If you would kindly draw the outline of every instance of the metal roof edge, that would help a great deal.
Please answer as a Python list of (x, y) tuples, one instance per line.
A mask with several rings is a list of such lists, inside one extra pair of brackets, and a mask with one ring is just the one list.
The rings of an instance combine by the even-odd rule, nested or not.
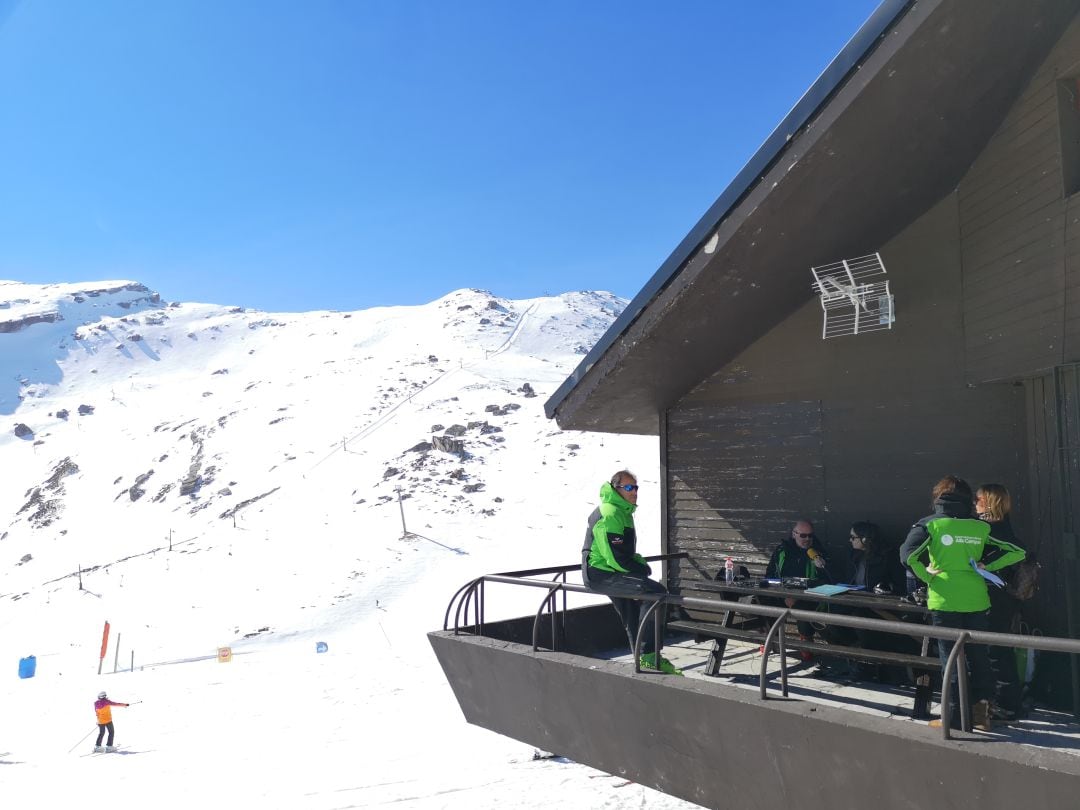
[(802, 129), (829, 100), (860, 62), (869, 56), (881, 38), (919, 0), (884, 0), (870, 16), (768, 137), (722, 193), (618, 317), (577, 367), (544, 404), (547, 418), (553, 418), (558, 408), (593, 366), (677, 275), (693, 253), (732, 211), (783, 153), (796, 133)]

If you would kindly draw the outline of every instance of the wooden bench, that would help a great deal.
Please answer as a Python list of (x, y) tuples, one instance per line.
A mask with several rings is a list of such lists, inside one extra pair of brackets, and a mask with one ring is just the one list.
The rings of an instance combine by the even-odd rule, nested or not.
[[(872, 649), (800, 639), (796, 632), (785, 633), (785, 651), (806, 651), (816, 656), (837, 658), (869, 664), (896, 666), (908, 669), (916, 688), (912, 712), (913, 717), (923, 719), (928, 718), (931, 695), (930, 673), (942, 670), (939, 657), (927, 655), (928, 639), (923, 637), (921, 655)], [(718, 611), (714, 614), (696, 610), (691, 615), (668, 618), (667, 630), (692, 635), (698, 642), (712, 638), (714, 642), (703, 674), (713, 677), (719, 676), (727, 640), (732, 639), (760, 645), (765, 642), (767, 631), (761, 628), (761, 619), (751, 615), (743, 622), (736, 622), (737, 610)], [(811, 594), (783, 592), (779, 589), (752, 589), (742, 586), (734, 586), (728, 598), (748, 595), (774, 597), (789, 595), (802, 599), (810, 598)], [(730, 586), (710, 584), (699, 589), (702, 594), (716, 595), (716, 589), (728, 590)], [(895, 610), (898, 602), (881, 602), (882, 606)], [(878, 604), (878, 600), (860, 601), (869, 607)], [(925, 612), (925, 608), (908, 606), (914, 612)], [(822, 613), (821, 621), (828, 625), (828, 613)]]
[[(818, 656), (831, 656), (870, 664), (891, 665), (925, 671), (941, 671), (941, 664), (938, 657), (925, 656), (826, 643), (812, 640), (802, 640), (785, 635), (785, 650), (808, 651)], [(666, 625), (668, 630), (685, 633), (694, 636), (696, 642), (710, 639), (733, 639), (760, 645), (764, 643), (766, 635), (765, 631), (744, 629), (733, 626), (725, 626), (720, 623), (686, 620), (669, 620)], [(714, 646), (704, 673), (710, 676), (719, 676), (723, 648), (717, 656), (718, 646)]]

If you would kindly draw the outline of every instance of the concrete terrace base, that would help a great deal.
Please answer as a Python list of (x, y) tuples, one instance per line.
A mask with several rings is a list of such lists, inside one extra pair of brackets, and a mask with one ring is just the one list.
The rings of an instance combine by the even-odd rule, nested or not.
[(493, 638), (435, 632), (428, 637), (468, 722), (706, 807), (772, 810), (786, 805), (811, 810), (870, 804), (876, 810), (922, 807), (946, 808), (1072, 806), (1080, 786), (1080, 758), (1052, 750), (1014, 744), (986, 734), (944, 741), (939, 730), (795, 698), (760, 701), (757, 691), (701, 678), (635, 674), (630, 663), (559, 652), (532, 652), (531, 645)]

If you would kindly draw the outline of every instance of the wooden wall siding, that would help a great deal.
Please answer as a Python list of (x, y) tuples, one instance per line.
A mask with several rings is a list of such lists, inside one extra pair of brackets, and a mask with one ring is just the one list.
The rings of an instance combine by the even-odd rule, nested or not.
[(666, 425), (669, 551), (689, 551), (693, 559), (678, 574), (691, 582), (699, 569), (714, 570), (730, 549), (750, 562), (762, 561), (800, 515), (813, 519), (835, 567), (845, 570), (849, 551), (848, 528), (856, 519), (878, 522), (891, 542), (900, 543), (912, 523), (930, 511), (929, 490), (940, 475), (955, 473), (976, 482), (998, 481), (1007, 485), (1018, 502), (1018, 530), (1024, 530), (1027, 484), (1024, 388), (1007, 382), (970, 387), (965, 380), (957, 197), (946, 198), (886, 245), (880, 247), (898, 300), (895, 330), (821, 341), (821, 308), (814, 299), (701, 384), (668, 412)]
[(1067, 568), (1063, 544), (1055, 541), (1064, 531), (1064, 502), (1060, 475), (1061, 459), (1058, 434), (1055, 380), (1052, 374), (1030, 379), (1025, 383), (1030, 476), (1028, 505), (1030, 531), (1017, 534), (1028, 548), (1038, 554), (1042, 567), (1039, 598), (1024, 606), (1024, 619), (1030, 626), (1040, 628), (1045, 634), (1066, 635), (1067, 621), (1061, 612), (1066, 603), (1065, 593)]
[(772, 547), (786, 535), (794, 521), (805, 515), (818, 515), (825, 494), (821, 458), (821, 410), (816, 400), (773, 404), (687, 407), (669, 415), (667, 428), (668, 496), (668, 540), (671, 550), (691, 552), (690, 564), (674, 563), (669, 574), (671, 584), (683, 587), (695, 580), (714, 577), (727, 556), (759, 573), (766, 567)]
[(1070, 277), (1069, 247), (1067, 243), (1068, 201), (1064, 198), (1059, 121), (1057, 79), (1080, 64), (1080, 21), (1070, 25), (958, 187), (960, 242), (962, 255), (965, 371), (969, 383), (1024, 378), (1080, 358), (1075, 297), (1070, 305), (1066, 290), (1080, 283)]
[(1064, 356), (1070, 360), (1080, 360), (1080, 192), (1070, 197), (1066, 202), (1064, 258), (1065, 268), (1064, 300), (1065, 304), (1064, 342), (1065, 346)]

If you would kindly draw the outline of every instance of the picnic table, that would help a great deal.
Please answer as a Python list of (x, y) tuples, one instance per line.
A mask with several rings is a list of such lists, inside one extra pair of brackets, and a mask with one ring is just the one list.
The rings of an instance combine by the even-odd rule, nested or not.
[[(761, 585), (762, 580), (744, 579), (733, 583), (705, 580), (694, 582), (691, 590), (695, 595), (717, 595), (729, 604), (764, 599), (781, 602), (787, 598), (802, 603), (824, 604), (839, 609), (837, 613), (848, 614), (863, 610), (885, 620), (926, 624), (929, 612), (926, 606), (894, 595), (852, 590), (831, 594), (777, 584)], [(939, 657), (928, 655), (929, 636), (921, 636), (920, 655), (821, 642), (788, 637), (784, 642), (787, 649), (867, 663), (899, 666), (908, 670), (916, 687), (913, 709), (913, 717), (924, 718), (929, 717), (930, 687), (930, 672), (941, 669)], [(691, 634), (700, 640), (711, 638), (714, 642), (703, 674), (719, 677), (727, 641), (732, 639), (761, 644), (768, 635), (756, 616), (740, 622), (737, 608), (712, 615), (696, 612), (690, 616), (667, 621), (667, 629)], [(829, 624), (829, 612), (821, 611), (818, 621)]]

